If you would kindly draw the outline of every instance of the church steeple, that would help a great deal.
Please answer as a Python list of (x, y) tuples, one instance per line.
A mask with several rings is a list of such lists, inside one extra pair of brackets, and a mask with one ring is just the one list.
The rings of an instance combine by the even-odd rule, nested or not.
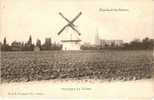
[(98, 29), (96, 29), (95, 39), (95, 43), (96, 45), (100, 45), (100, 39)]

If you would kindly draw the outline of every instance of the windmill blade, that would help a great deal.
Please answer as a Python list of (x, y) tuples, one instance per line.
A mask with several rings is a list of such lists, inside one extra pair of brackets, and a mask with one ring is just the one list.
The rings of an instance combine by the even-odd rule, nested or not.
[(79, 14), (70, 22), (73, 23), (74, 23), (75, 19), (76, 21), (82, 13), (83, 12), (79, 12)]
[(64, 30), (67, 26), (66, 24), (57, 34), (60, 35)]
[(64, 16), (64, 15), (60, 12), (59, 11), (59, 15), (63, 18), (69, 23), (72, 23), (65, 17)]
[(59, 14), (62, 18), (63, 18), (70, 24), (73, 26), (76, 26), (74, 24), (65, 17), (64, 16), (60, 11)]
[(82, 35), (81, 34), (78, 30), (71, 26), (70, 26), (72, 29), (78, 33), (78, 35)]
[(80, 11), (79, 14), (71, 21), (69, 20), (65, 17), (64, 16), (60, 11), (59, 14), (62, 18), (63, 18), (69, 23), (63, 27), (58, 33), (59, 36), (64, 30), (67, 26), (69, 26), (75, 31), (79, 34), (77, 35), (81, 35), (81, 33), (76, 29), (74, 24), (72, 23), (76, 20), (77, 20), (82, 13)]

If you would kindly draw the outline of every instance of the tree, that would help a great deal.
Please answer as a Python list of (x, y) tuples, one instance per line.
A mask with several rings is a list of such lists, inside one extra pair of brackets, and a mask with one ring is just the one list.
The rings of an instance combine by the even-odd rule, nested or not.
[(3, 45), (6, 46), (7, 45), (6, 36), (3, 41)]
[(143, 39), (142, 42), (143, 45), (141, 46), (145, 49), (150, 49), (154, 48), (154, 41), (153, 40), (148, 38), (149, 37), (147, 37)]
[(142, 42), (138, 39), (134, 39), (134, 40), (130, 42), (129, 47), (131, 49), (141, 49), (142, 48), (141, 44), (142, 46)]
[(11, 49), (9, 45), (10, 44), (7, 44), (6, 36), (3, 41), (3, 43), (1, 47), (1, 50), (4, 51), (10, 51)]
[(46, 44), (49, 48), (51, 45), (51, 38), (46, 38), (45, 41), (45, 46)]

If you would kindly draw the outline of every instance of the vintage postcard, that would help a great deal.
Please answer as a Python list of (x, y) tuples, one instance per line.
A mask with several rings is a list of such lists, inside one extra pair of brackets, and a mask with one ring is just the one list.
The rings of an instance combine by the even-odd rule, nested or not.
[(7, 98), (38, 98), (61, 99), (90, 99), (113, 100), (152, 100), (154, 97), (154, 0), (0, 0), (0, 59), (1, 75), (0, 94), (2, 99)]

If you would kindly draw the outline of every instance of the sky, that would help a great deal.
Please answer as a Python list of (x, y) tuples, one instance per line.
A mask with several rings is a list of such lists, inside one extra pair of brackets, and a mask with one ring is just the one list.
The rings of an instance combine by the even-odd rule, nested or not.
[[(9, 44), (10, 43), (15, 40), (24, 42), (28, 40), (29, 36), (31, 35), (34, 43), (38, 38), (43, 42), (46, 37), (51, 37), (53, 41), (58, 41), (66, 39), (70, 37), (70, 33), (74, 36), (71, 38), (80, 38), (84, 42), (94, 42), (96, 33), (98, 33), (100, 38), (110, 40), (114, 39), (117, 40), (123, 40), (127, 42), (137, 38), (142, 39), (146, 37), (154, 38), (154, 0), (96, 0), (60, 0), (20, 0), (0, 0), (0, 37), (1, 35), (0, 41), (2, 42), (4, 37), (6, 37)], [(62, 18), (59, 14), (60, 11), (64, 16), (70, 20), (72, 20), (81, 10), (82, 14), (74, 23), (76, 26), (75, 28), (82, 34), (79, 37), (76, 32), (75, 32), (69, 27), (65, 30), (59, 35), (56, 34), (67, 24), (67, 21)]]

